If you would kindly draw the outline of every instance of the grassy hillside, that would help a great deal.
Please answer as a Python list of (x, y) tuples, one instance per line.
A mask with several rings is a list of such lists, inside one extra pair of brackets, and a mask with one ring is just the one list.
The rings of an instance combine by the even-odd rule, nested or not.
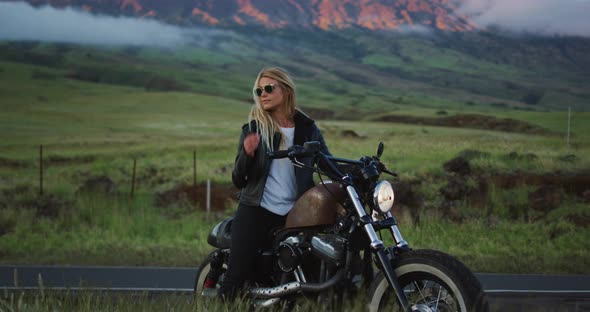
[[(437, 87), (392, 76), (383, 78), (378, 69), (353, 63), (343, 66), (350, 56), (333, 57), (326, 54), (321, 45), (313, 52), (310, 47), (314, 37), (294, 49), (303, 53), (300, 57), (281, 57), (282, 50), (262, 49), (256, 44), (260, 38), (250, 41), (236, 33), (231, 38), (223, 38), (210, 47), (185, 47), (177, 49), (126, 47), (103, 48), (41, 43), (4, 43), (0, 45), (0, 69), (3, 125), (2, 138), (5, 145), (4, 157), (24, 158), (22, 152), (15, 148), (19, 145), (58, 144), (81, 141), (94, 142), (129, 141), (153, 142), (164, 135), (189, 140), (198, 135), (204, 140), (234, 133), (235, 125), (243, 122), (252, 102), (250, 90), (253, 78), (261, 67), (268, 63), (286, 66), (293, 74), (297, 83), (299, 104), (311, 114), (330, 119), (373, 120), (388, 114), (435, 118), (467, 113), (476, 113), (498, 117), (519, 119), (553, 132), (552, 140), (564, 143), (568, 117), (564, 111), (547, 114), (539, 110), (543, 105), (514, 109), (501, 103), (461, 102), (453, 97), (476, 97), (466, 92), (452, 90), (439, 97)], [(442, 54), (426, 47), (435, 47), (436, 43), (420, 38), (402, 37), (397, 44), (405, 56), (424, 59), (418, 64), (401, 62), (387, 63), (397, 56), (377, 49), (360, 59), (377, 67), (408, 67), (409, 72), (428, 71), (424, 68), (446, 68), (469, 75), (486, 75), (497, 78), (517, 76), (523, 72), (519, 67), (508, 64), (494, 67), (483, 61), (445, 49)], [(572, 129), (574, 144), (586, 144), (587, 114), (574, 111)], [(457, 61), (469, 62), (470, 66), (449, 66)], [(364, 38), (367, 48), (376, 43), (371, 38)], [(342, 72), (359, 74), (354, 79)], [(336, 38), (333, 43), (347, 43)], [(276, 44), (283, 48), (287, 41)], [(521, 108), (526, 104), (516, 103)]]
[(415, 106), (435, 108), (494, 111), (498, 109), (543, 110), (565, 110), (570, 107), (577, 111), (589, 111), (587, 84), (590, 65), (585, 57), (590, 51), (590, 41), (582, 38), (517, 38), (486, 33), (460, 34), (433, 33), (424, 35), (391, 33), (377, 33), (358, 30), (343, 33), (278, 31), (271, 33), (258, 29), (219, 30), (205, 39), (197, 37), (180, 47), (162, 48), (119, 47), (102, 49), (61, 44), (3, 43), (0, 50), (2, 60), (65, 69), (64, 76), (85, 81), (130, 86), (160, 91), (187, 91), (248, 101), (252, 76), (264, 65), (280, 65), (292, 72), (298, 83), (302, 106), (322, 107), (334, 110), (375, 110), (380, 111), (405, 110)]
[[(590, 40), (582, 38), (517, 37), (484, 32), (470, 33), (449, 33), (439, 32), (423, 34), (377, 33), (357, 30), (344, 33), (321, 34), (315, 33), (283, 33), (284, 40), (295, 40), (296, 48), (284, 43), (281, 52), (289, 56), (294, 52), (305, 55), (305, 48), (348, 63), (344, 66), (332, 66), (331, 62), (324, 63), (324, 59), (314, 64), (318, 67), (326, 70), (345, 80), (375, 84), (385, 87), (390, 91), (400, 89), (450, 100), (460, 104), (483, 104), (495, 107), (516, 107), (529, 110), (562, 110), (570, 106), (578, 110), (587, 110), (587, 87), (589, 63), (585, 56), (590, 50)], [(318, 60), (315, 56), (308, 58), (302, 57), (302, 61)], [(394, 82), (402, 80), (403, 88)]]
[[(574, 182), (586, 178), (590, 169), (590, 113), (573, 111), (571, 146), (566, 145), (567, 112), (546, 110), (557, 107), (559, 103), (528, 105), (516, 100), (505, 100), (489, 94), (475, 93), (463, 88), (442, 88), (434, 75), (430, 84), (415, 78), (430, 71), (451, 71), (457, 75), (525, 78), (527, 73), (514, 63), (491, 68), (487, 61), (458, 55), (452, 49), (438, 55), (421, 48), (435, 46), (420, 39), (402, 38), (401, 54), (421, 62), (407, 62), (377, 49), (350, 55), (347, 49), (331, 54), (321, 48), (310, 48), (314, 38), (295, 46), (288, 58), (283, 55), (289, 41), (277, 36), (276, 49), (262, 49), (259, 44), (265, 35), (250, 40), (238, 34), (207, 47), (168, 49), (128, 47), (98, 48), (56, 44), (0, 43), (0, 262), (165, 265), (194, 265), (209, 249), (204, 239), (212, 223), (231, 213), (236, 203), (224, 201), (235, 193), (228, 186), (239, 129), (250, 109), (252, 81), (264, 64), (278, 64), (291, 70), (298, 86), (299, 104), (311, 113), (326, 117), (318, 121), (333, 154), (350, 159), (373, 154), (379, 140), (386, 143), (385, 161), (400, 174), (400, 180), (408, 185), (419, 203), (401, 202), (397, 209), (406, 237), (417, 248), (435, 248), (454, 253), (476, 271), (588, 273), (588, 262), (588, 202)], [(386, 115), (416, 116), (422, 118), (441, 118), (468, 114), (519, 120), (548, 130), (542, 134), (372, 121)], [(225, 197), (218, 203), (230, 210), (206, 216), (194, 207), (204, 208), (201, 199), (196, 202), (182, 187), (193, 183), (193, 151), (197, 152), (197, 178), (200, 190), (209, 178)], [(472, 174), (461, 178), (464, 193), (449, 197), (457, 175), (442, 168), (444, 163), (469, 149)], [(84, 185), (93, 177), (109, 177), (116, 190), (105, 194), (83, 194)], [(547, 192), (557, 199), (551, 207), (533, 208), (536, 192), (548, 181), (556, 181), (560, 186)], [(44, 146), (44, 196), (39, 195), (39, 144)], [(130, 199), (133, 159), (137, 160), (135, 197)], [(454, 67), (452, 62), (469, 62), (472, 69)], [(390, 74), (391, 69), (408, 72), (408, 76)], [(377, 42), (365, 37), (368, 46)]]

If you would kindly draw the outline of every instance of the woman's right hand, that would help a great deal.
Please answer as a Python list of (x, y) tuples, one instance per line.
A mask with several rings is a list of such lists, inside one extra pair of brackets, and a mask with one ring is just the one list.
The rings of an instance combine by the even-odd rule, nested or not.
[(253, 157), (260, 141), (260, 138), (259, 134), (255, 133), (250, 133), (252, 134), (248, 134), (244, 140), (243, 144), (244, 150), (247, 155), (251, 157)]

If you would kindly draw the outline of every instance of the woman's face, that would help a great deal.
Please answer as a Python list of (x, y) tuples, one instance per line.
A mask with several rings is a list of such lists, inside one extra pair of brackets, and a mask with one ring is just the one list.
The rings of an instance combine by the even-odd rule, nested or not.
[[(259, 99), (263, 109), (268, 112), (274, 111), (278, 109), (282, 109), (284, 105), (284, 94), (282, 89), (278, 82), (274, 79), (267, 77), (262, 77), (259, 82), (258, 88), (262, 88), (262, 93), (259, 97)], [(266, 89), (268, 89), (268, 85), (275, 86), (269, 94)]]

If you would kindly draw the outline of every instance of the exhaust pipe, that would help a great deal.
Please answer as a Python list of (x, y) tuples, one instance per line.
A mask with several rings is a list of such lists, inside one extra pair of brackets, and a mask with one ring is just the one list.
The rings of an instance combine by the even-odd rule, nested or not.
[(293, 282), (273, 287), (263, 288), (265, 287), (255, 288), (250, 288), (247, 292), (250, 296), (256, 298), (267, 299), (279, 297), (291, 294), (299, 291), (308, 292), (320, 292), (329, 288), (333, 286), (344, 278), (345, 274), (345, 270), (341, 268), (337, 273), (324, 283), (309, 283)]

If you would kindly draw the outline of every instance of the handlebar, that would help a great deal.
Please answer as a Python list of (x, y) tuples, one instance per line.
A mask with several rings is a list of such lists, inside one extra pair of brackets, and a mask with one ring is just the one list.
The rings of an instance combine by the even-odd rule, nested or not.
[(289, 150), (280, 150), (278, 151), (268, 152), (268, 155), (270, 159), (278, 159), (285, 158), (289, 156)]
[(398, 176), (395, 173), (385, 168), (385, 166), (381, 163), (377, 157), (372, 158), (366, 157), (361, 158), (361, 160), (353, 160), (340, 158), (327, 155), (323, 153), (319, 150), (319, 145), (315, 142), (308, 142), (312, 144), (306, 143), (304, 146), (294, 145), (285, 150), (280, 150), (267, 153), (270, 159), (277, 159), (288, 158), (292, 160), (292, 161), (297, 158), (316, 157), (316, 156), (323, 160), (324, 167), (327, 167), (340, 178), (345, 176), (340, 170), (336, 164), (339, 163), (349, 164), (358, 166), (362, 168), (369, 164), (365, 162), (367, 159), (376, 160), (378, 164), (377, 169), (379, 173), (383, 172), (394, 176)]
[(271, 152), (267, 152), (270, 159), (276, 159), (287, 158), (287, 157), (291, 159), (296, 158), (300, 158), (311, 157), (315, 156), (315, 152), (307, 149), (303, 146), (298, 145), (294, 145), (285, 150), (280, 150)]

